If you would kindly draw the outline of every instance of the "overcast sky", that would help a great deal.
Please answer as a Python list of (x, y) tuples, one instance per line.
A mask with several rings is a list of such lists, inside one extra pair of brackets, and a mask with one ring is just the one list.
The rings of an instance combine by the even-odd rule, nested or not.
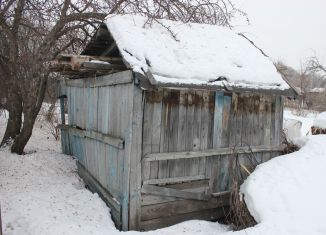
[[(275, 60), (281, 60), (287, 64), (297, 69), (300, 69), (300, 64), (315, 53), (324, 62), (326, 62), (326, 0), (233, 0), (242, 10), (248, 13), (248, 17), (251, 22), (250, 26), (239, 26), (235, 27), (235, 31), (244, 32), (250, 38), (268, 54)], [(233, 22), (239, 25), (244, 25), (244, 24)]]

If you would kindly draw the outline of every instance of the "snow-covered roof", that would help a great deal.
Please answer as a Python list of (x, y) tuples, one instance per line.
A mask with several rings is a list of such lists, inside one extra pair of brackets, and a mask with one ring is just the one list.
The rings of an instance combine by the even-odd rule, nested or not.
[(123, 58), (126, 63), (132, 70), (146, 75), (151, 78), (151, 84), (168, 84), (214, 86), (272, 90), (286, 90), (290, 89), (289, 85), (284, 81), (269, 58), (265, 56), (252, 44), (248, 40), (229, 29), (224, 27), (203, 24), (187, 23), (188, 24), (167, 20), (154, 20), (149, 24), (147, 18), (136, 15), (115, 15), (107, 17), (106, 24), (110, 33), (115, 41)]

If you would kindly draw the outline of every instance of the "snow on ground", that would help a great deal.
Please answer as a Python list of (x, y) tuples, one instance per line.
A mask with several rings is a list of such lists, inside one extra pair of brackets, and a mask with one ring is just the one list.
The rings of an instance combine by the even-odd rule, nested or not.
[[(32, 138), (26, 149), (28, 154), (21, 156), (9, 153), (8, 149), (0, 149), (0, 197), (4, 234), (9, 235), (31, 234), (35, 235), (42, 234), (105, 234), (116, 235), (123, 233), (116, 230), (110, 217), (109, 209), (99, 197), (84, 188), (82, 182), (76, 172), (75, 160), (71, 157), (60, 153), (60, 142), (55, 140), (39, 123), (35, 128)], [(326, 134), (317, 136), (308, 136), (296, 141), (303, 146), (300, 151), (287, 155), (281, 156), (260, 165), (246, 181), (241, 188), (250, 211), (258, 222), (257, 226), (236, 232), (230, 231), (228, 227), (217, 223), (195, 220), (158, 230), (144, 233), (136, 232), (125, 232), (131, 235), (151, 234), (172, 235), (178, 234), (239, 235), (276, 235), (289, 235), (326, 234), (326, 225), (324, 221), (326, 217), (326, 173), (324, 169), (326, 165)], [(0, 117), (0, 134), (2, 137), (5, 127), (5, 119)]]
[(287, 126), (286, 123), (287, 120), (294, 120), (298, 121), (302, 123), (302, 126), (300, 131), (300, 135), (299, 135), (295, 137), (305, 136), (309, 134), (310, 134), (311, 128), (311, 126), (313, 126), (314, 121), (318, 113), (318, 112), (313, 111), (309, 110), (300, 110), (300, 111), (292, 109), (285, 109), (284, 112), (284, 128), (287, 129), (293, 128), (294, 127), (290, 124), (294, 122), (289, 122), (290, 126)]
[(318, 114), (316, 118), (314, 119), (313, 124), (316, 127), (322, 128), (326, 128), (326, 112), (321, 112), (323, 113)]

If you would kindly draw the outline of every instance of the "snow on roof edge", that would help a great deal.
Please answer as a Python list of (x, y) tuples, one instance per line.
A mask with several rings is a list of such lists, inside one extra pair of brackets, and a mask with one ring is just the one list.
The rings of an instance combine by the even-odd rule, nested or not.
[[(170, 54), (170, 58), (174, 61), (167, 63), (166, 58), (155, 58), (161, 56), (162, 51), (160, 48), (170, 49), (169, 46), (173, 49), (177, 49), (172, 53), (178, 53), (178, 50), (182, 53), (182, 48), (172, 48), (176, 45), (167, 45), (162, 42), (170, 41), (171, 44), (178, 44), (175, 42), (171, 41), (166, 34), (167, 33), (157, 29), (158, 25), (147, 27), (141, 27), (139, 22), (143, 23), (145, 18), (137, 15), (122, 16), (120, 15), (115, 15), (110, 17), (106, 20), (106, 24), (110, 33), (116, 42), (119, 50), (124, 60), (134, 72), (140, 73), (144, 75), (150, 71), (155, 81), (151, 80), (151, 83), (155, 82), (162, 84), (166, 83), (184, 85), (184, 86), (195, 85), (215, 86), (217, 85), (210, 82), (214, 76), (210, 76), (200, 77), (202, 74), (196, 78), (196, 73), (192, 76), (183, 76), (186, 74), (180, 72), (180, 70), (187, 70), (187, 66), (184, 66), (183, 61), (178, 61), (181, 63), (176, 63), (176, 59)], [(266, 78), (257, 82), (257, 79), (253, 81), (249, 79), (229, 79), (228, 84), (229, 86), (243, 89), (270, 90), (284, 90), (284, 93), (289, 93), (289, 90), (293, 89), (280, 75), (271, 61), (263, 55), (262, 55), (260, 51), (244, 38), (237, 35), (240, 38), (248, 45), (267, 60), (269, 61), (262, 63), (266, 65), (269, 63), (267, 72), (263, 72), (268, 78), (268, 72), (272, 74), (271, 79)], [(197, 28), (216, 27), (221, 31), (221, 27), (217, 26), (198, 24), (181, 24), (178, 22), (174, 22), (167, 20), (161, 20), (161, 21), (171, 23), (176, 29), (190, 28), (192, 29), (187, 31), (194, 31), (193, 27)], [(146, 41), (147, 38), (153, 36), (153, 32), (147, 33), (147, 31), (154, 31), (154, 33), (161, 33), (162, 40), (158, 48), (156, 44), (150, 45), (153, 41), (153, 40), (146, 44), (151, 49), (157, 49), (149, 52), (144, 45), (140, 41)], [(162, 70), (162, 66), (160, 67), (158, 62), (166, 63), (172, 67), (171, 65), (176, 65), (177, 69), (174, 71), (170, 69)], [(240, 61), (239, 63), (234, 62), (235, 66), (239, 68), (243, 66)], [(128, 40), (128, 35), (133, 35), (132, 40)], [(252, 70), (256, 68), (255, 63), (253, 64)], [(292, 91), (294, 97), (296, 95), (296, 91)], [(223, 77), (223, 71), (219, 77)], [(231, 32), (234, 36), (237, 33)], [(228, 71), (226, 67), (224, 73)], [(166, 74), (167, 73), (169, 75), (163, 75), (162, 72)], [(222, 32), (226, 31), (223, 27)], [(187, 47), (185, 51), (190, 50)], [(140, 46), (140, 50), (136, 49)], [(159, 56), (155, 56), (155, 54), (159, 54)], [(152, 53), (154, 51), (157, 53)]]

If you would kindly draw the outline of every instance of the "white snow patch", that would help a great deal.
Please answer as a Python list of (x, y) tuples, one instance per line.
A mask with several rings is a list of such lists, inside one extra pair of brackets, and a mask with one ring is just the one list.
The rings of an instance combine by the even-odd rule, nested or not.
[(311, 134), (311, 127), (313, 126), (314, 120), (316, 117), (318, 113), (318, 112), (311, 111), (305, 110), (299, 110), (301, 111), (289, 109), (285, 109), (284, 111), (284, 115), (283, 126), (286, 130), (291, 128), (291, 125), (286, 125), (289, 124), (286, 120), (290, 120), (290, 119), (299, 121), (302, 123), (301, 130), (301, 136), (305, 136)]
[(251, 213), (259, 224), (251, 230), (247, 234), (294, 234), (298, 235), (315, 234), (326, 234), (326, 226), (325, 222), (326, 214), (326, 205), (325, 201), (326, 191), (326, 175), (325, 171), (326, 161), (326, 135), (318, 135), (316, 136), (310, 136), (305, 138), (306, 143), (300, 151), (290, 154), (278, 157), (258, 166), (241, 187), (242, 192), (245, 194), (245, 200)]
[(255, 88), (284, 90), (289, 88), (288, 84), (284, 81), (269, 58), (265, 57), (261, 52), (245, 39), (228, 28), (204, 24), (184, 23), (166, 20), (154, 20), (150, 25), (146, 24), (147, 18), (136, 15), (111, 15), (105, 20), (109, 30), (116, 42), (121, 54), (130, 65), (133, 70), (142, 73), (150, 72), (156, 81), (162, 83), (197, 84), (211, 85), (210, 82), (221, 78), (226, 78), (230, 86), (249, 88)]
[(323, 112), (318, 115), (317, 116), (313, 122), (313, 126), (325, 129), (326, 127), (326, 112)]

